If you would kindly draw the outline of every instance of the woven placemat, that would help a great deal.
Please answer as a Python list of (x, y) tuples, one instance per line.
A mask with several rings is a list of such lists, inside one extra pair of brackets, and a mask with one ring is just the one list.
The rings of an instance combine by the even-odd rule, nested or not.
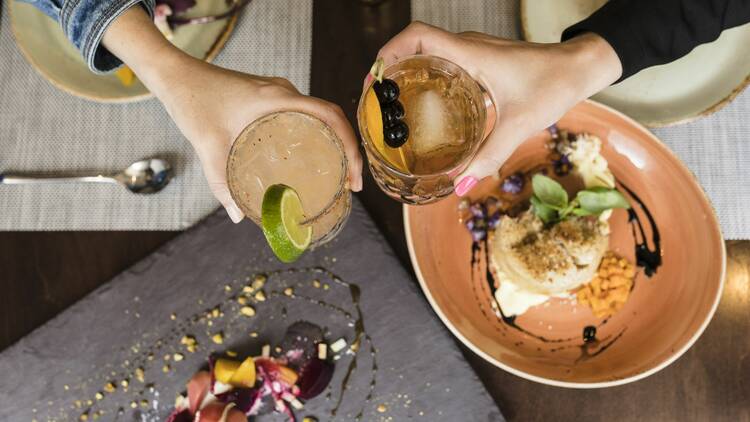
[[(158, 101), (153, 99), (133, 104), (115, 105), (100, 104), (74, 97), (53, 87), (28, 64), (16, 47), (11, 31), (7, 0), (0, 21), (0, 171), (74, 172), (119, 170), (139, 159), (156, 156), (169, 159), (176, 170), (176, 177), (165, 190), (154, 196), (136, 196), (123, 189), (108, 185), (0, 186), (0, 230), (177, 230), (189, 227), (218, 207), (204, 179), (198, 158)], [(282, 76), (292, 81), (301, 92), (308, 93), (312, 37), (312, 0), (254, 0), (244, 11), (231, 37), (214, 62), (222, 66), (256, 74)]]
[[(746, 90), (730, 104), (718, 112), (693, 122), (666, 128), (653, 129), (654, 133), (673, 150), (676, 154), (695, 174), (716, 209), (724, 237), (728, 239), (750, 239), (750, 219), (746, 211), (746, 204), (750, 203), (750, 150), (750, 90)], [(519, 0), (412, 0), (412, 18), (453, 31), (477, 31), (507, 38), (520, 38), (519, 25)]]

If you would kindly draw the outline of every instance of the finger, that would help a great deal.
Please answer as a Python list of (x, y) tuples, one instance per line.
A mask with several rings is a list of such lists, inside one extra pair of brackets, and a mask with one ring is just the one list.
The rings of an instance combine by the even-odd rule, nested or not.
[(339, 106), (321, 99), (313, 97), (307, 97), (307, 101), (303, 103), (304, 111), (316, 116), (332, 128), (342, 142), (348, 166), (348, 172), (349, 188), (356, 193), (362, 189), (362, 175), (363, 161), (359, 149), (359, 145), (354, 131), (343, 111)]
[(416, 21), (412, 23), (385, 44), (378, 53), (378, 57), (383, 59), (386, 65), (396, 62), (400, 58), (416, 54), (431, 54), (440, 56), (450, 60), (453, 59), (450, 50), (452, 44), (451, 38), (454, 34), (431, 25)]
[(235, 224), (241, 222), (244, 217), (244, 214), (234, 201), (229, 190), (226, 175), (226, 164), (228, 159), (230, 146), (221, 142), (217, 142), (213, 145), (206, 145), (196, 149), (204, 170), (204, 173), (210, 189), (216, 198), (226, 210), (229, 217)]
[(242, 221), (244, 217), (244, 214), (234, 201), (229, 190), (227, 183), (225, 182), (220, 182), (210, 183), (209, 185), (213, 194), (219, 201), (225, 209), (230, 219), (236, 224)]
[(525, 138), (525, 136), (517, 131), (509, 124), (498, 124), (481, 147), (476, 155), (465, 171), (460, 174), (454, 181), (455, 191), (458, 196), (464, 196), (476, 186), (481, 179), (496, 174), (500, 168)]

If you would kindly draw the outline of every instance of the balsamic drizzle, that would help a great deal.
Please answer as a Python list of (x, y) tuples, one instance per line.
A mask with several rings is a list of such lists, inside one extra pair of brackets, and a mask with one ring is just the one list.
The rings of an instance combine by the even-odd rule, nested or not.
[[(644, 229), (640, 218), (632, 206), (628, 211), (629, 218), (628, 220), (631, 225), (635, 244), (636, 265), (644, 268), (644, 273), (649, 277), (656, 273), (658, 267), (662, 265), (662, 260), (660, 238), (660, 233), (653, 217), (647, 206), (643, 202), (634, 192), (621, 182), (620, 185), (631, 197), (639, 206), (648, 220), (652, 230), (652, 242), (654, 249), (650, 249), (648, 243)], [(640, 235), (641, 236), (637, 236), (636, 229)]]

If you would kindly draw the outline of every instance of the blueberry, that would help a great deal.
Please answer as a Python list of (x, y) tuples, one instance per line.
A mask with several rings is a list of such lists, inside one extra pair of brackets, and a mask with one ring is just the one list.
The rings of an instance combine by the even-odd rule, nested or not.
[(595, 326), (585, 326), (583, 332), (583, 338), (584, 342), (588, 343), (593, 341), (596, 340), (596, 333), (597, 331)]
[(397, 100), (399, 96), (399, 88), (395, 81), (388, 79), (383, 79), (383, 81), (381, 82), (376, 81), (373, 86), (377, 97), (380, 104), (388, 104), (392, 102)]
[(384, 129), (384, 133), (385, 141), (388, 146), (392, 148), (396, 148), (400, 147), (405, 144), (408, 138), (409, 134), (409, 130), (407, 125), (403, 122), (398, 122), (392, 126), (388, 127)]
[(398, 101), (392, 102), (394, 103), (384, 105), (381, 109), (382, 113), (384, 127), (389, 127), (394, 125), (400, 121), (404, 116), (404, 110), (402, 104)]

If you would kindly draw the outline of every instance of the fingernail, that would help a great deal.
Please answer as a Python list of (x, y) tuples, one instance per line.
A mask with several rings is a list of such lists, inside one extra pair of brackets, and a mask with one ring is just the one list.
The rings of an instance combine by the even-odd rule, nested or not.
[(373, 79), (373, 78), (372, 74), (368, 73), (365, 78), (365, 85), (369, 84)]
[(242, 221), (244, 217), (244, 215), (240, 209), (234, 204), (231, 204), (225, 208), (227, 212), (230, 219), (236, 224)]
[(455, 191), (458, 196), (463, 196), (469, 192), (478, 182), (476, 178), (472, 176), (466, 176), (455, 186)]

